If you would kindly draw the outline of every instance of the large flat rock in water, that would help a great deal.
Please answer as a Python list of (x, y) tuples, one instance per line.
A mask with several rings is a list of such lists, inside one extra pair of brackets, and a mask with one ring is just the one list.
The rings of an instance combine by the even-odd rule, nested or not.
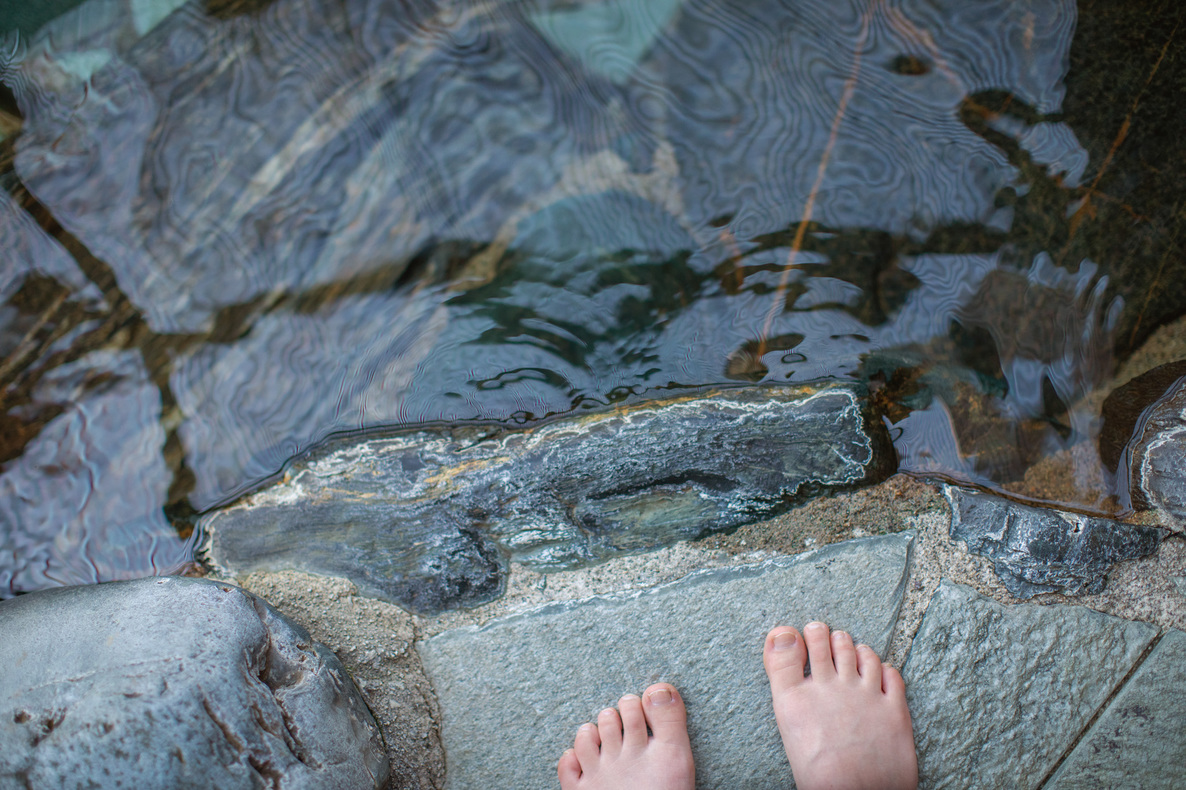
[(502, 592), (508, 557), (540, 570), (564, 569), (726, 530), (771, 514), (808, 491), (872, 482), (886, 474), (888, 440), (880, 421), (865, 418), (863, 394), (851, 385), (756, 387), (690, 393), (562, 419), (524, 430), (506, 431), (496, 427), (422, 430), (332, 442), (295, 461), (280, 481), (202, 519), (207, 557), (219, 570), (229, 574), (288, 569), (347, 577), (363, 592), (423, 614), (490, 601)]
[(1038, 788), (1135, 665), (1158, 631), (1154, 626), (1104, 615), (1081, 607), (1025, 605), (1004, 606), (966, 587), (943, 582), (931, 600), (903, 671), (919, 757), (920, 781), (922, 788)]
[(1186, 633), (1172, 629), (1161, 640), (1092, 726), (1054, 776), (1049, 786), (1053, 790), (1093, 790), (1097, 788), (1138, 787), (1148, 790), (1181, 788), (1186, 781)]
[(714, 788), (775, 788), (793, 785), (774, 719), (761, 655), (764, 636), (772, 626), (821, 619), (885, 653), (901, 601), (913, 536), (904, 534), (839, 543), (813, 552), (749, 566), (698, 572), (674, 583), (644, 591), (553, 605), (476, 627), (458, 628), (427, 640), (418, 647), (440, 702), (448, 788), (555, 788), (555, 762), (570, 745), (578, 727), (626, 693), (639, 693), (652, 682), (668, 681), (678, 686), (689, 708), (689, 728), (700, 786)]
[(0, 788), (218, 788), (223, 789), (271, 787), (277, 790), (383, 787), (387, 780), (388, 765), (379, 730), (355, 686), (334, 654), (261, 600), (233, 586), (203, 580), (166, 577), (40, 592), (0, 602)]

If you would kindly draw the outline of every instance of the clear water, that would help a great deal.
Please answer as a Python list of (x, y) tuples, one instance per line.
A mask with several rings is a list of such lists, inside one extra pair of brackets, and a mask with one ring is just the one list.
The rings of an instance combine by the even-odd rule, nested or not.
[(1186, 311), (1181, 291), (1181, 90), (1186, 78), (1176, 3), (1152, 3), (1120, 13), (1064, 0), (854, 2), (674, 0), (441, 3), (382, 0), (90, 0), (39, 28), (9, 31), (2, 55), (0, 232), (0, 594), (175, 570), (190, 560), (189, 517), (237, 496), (331, 433), (362, 428), (479, 419), (518, 423), (692, 385), (843, 378), (866, 381), (894, 436), (901, 468), (1097, 512), (1124, 512), (1128, 498), (1097, 450), (1102, 398), (1116, 369), (1157, 327)]

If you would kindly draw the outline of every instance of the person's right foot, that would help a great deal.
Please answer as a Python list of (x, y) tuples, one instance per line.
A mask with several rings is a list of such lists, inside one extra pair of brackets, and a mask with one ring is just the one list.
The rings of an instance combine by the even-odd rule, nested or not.
[(600, 713), (596, 725), (586, 723), (578, 731), (573, 748), (565, 752), (558, 763), (558, 774), (562, 790), (693, 790), (695, 784), (693, 760), (687, 731), (685, 706), (677, 690), (667, 682), (649, 686), (642, 698), (629, 694), (620, 699), (618, 711), (608, 707)]
[[(805, 626), (803, 636), (792, 627), (775, 627), (765, 639), (764, 660), (772, 690), (775, 715), (798, 790), (859, 790), (913, 790), (918, 784), (917, 763), (910, 716), (906, 703), (904, 682), (896, 669), (882, 662), (868, 645), (854, 645), (850, 636), (840, 631), (830, 634), (826, 625), (814, 621)], [(811, 675), (803, 675), (810, 659)]]

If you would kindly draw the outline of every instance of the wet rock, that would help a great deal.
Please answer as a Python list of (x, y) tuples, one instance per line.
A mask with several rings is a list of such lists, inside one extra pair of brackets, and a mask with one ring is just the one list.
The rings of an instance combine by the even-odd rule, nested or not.
[(903, 595), (913, 536), (902, 534), (845, 542), (793, 557), (780, 557), (762, 564), (702, 571), (668, 585), (637, 592), (554, 604), (487, 624), (450, 630), (417, 645), (441, 705), (448, 788), (505, 788), (550, 790), (556, 786), (555, 760), (571, 743), (575, 729), (626, 693), (641, 693), (651, 682), (664, 681), (675, 684), (690, 707), (689, 728), (699, 786), (707, 788), (778, 788), (788, 786), (791, 772), (770, 710), (769, 685), (761, 660), (762, 639), (772, 626), (823, 618), (884, 654)]
[(1132, 495), (1134, 503), (1155, 507), (1170, 519), (1177, 532), (1186, 529), (1186, 377), (1183, 377), (1143, 415), (1143, 425), (1128, 449), (1132, 459), (1131, 473)]
[(1004, 606), (966, 587), (943, 581), (931, 601), (903, 670), (919, 759), (921, 788), (1007, 787), (1036, 789), (1140, 658), (1158, 630), (1152, 626), (1108, 616), (1081, 607), (1025, 605)]
[(1186, 359), (1153, 368), (1123, 384), (1110, 393), (1101, 408), (1101, 424), (1098, 441), (1101, 460), (1109, 471), (1118, 472), (1125, 460), (1125, 451), (1136, 435), (1144, 412), (1164, 397), (1181, 378), (1186, 377)]
[(522, 430), (492, 434), (476, 428), (419, 432), (333, 443), (296, 462), (277, 483), (201, 520), (208, 560), (225, 573), (291, 569), (349, 577), (364, 594), (394, 601), (418, 613), (488, 602), (501, 592), (503, 570), (509, 557), (540, 570), (563, 569), (719, 532), (773, 513), (796, 498), (826, 487), (852, 486), (884, 477), (889, 450), (882, 428), (864, 417), (859, 392), (846, 386), (730, 390), (638, 404)]
[(995, 496), (947, 486), (946, 493), (952, 508), (951, 537), (966, 543), (970, 552), (993, 559), (997, 576), (1013, 596), (1025, 599), (1041, 593), (1056, 592), (1071, 595), (1100, 592), (1106, 586), (1106, 574), (1116, 562), (1146, 556), (1156, 551), (1167, 531), (1152, 527), (1125, 524), (1109, 519), (1022, 505)]
[(1183, 767), (1186, 763), (1186, 633), (1172, 629), (1164, 636), (1054, 775), (1049, 786), (1053, 790), (1088, 789), (1106, 787), (1174, 788), (1181, 786)]
[(0, 786), (183, 788), (371, 788), (385, 786), (388, 768), (378, 728), (353, 683), (333, 653), (259, 599), (235, 587), (204, 580), (169, 577), (45, 591), (0, 603), (0, 764)]

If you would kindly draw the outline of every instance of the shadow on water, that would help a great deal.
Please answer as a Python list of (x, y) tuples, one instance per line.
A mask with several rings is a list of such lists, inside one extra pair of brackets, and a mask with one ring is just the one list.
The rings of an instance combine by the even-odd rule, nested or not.
[(989, 4), (962, 17), (941, 6), (756, 4), (744, 13), (719, 2), (687, 0), (668, 16), (626, 2), (561, 6), (503, 3), (470, 12), (369, 0), (343, 3), (214, 1), (164, 4), (154, 24), (84, 3), (72, 23), (9, 39), (0, 100), (0, 232), (8, 259), (0, 276), (0, 594), (175, 569), (188, 561), (191, 517), (244, 491), (332, 432), (437, 421), (491, 420), (522, 424), (659, 390), (719, 383), (860, 378), (893, 432), (901, 468), (1095, 512), (1124, 511), (1113, 448), (1099, 458), (1101, 387), (1154, 330), (1186, 312), (1179, 287), (1186, 265), (1179, 240), (1185, 187), (1179, 175), (1183, 46), (1176, 3)]

